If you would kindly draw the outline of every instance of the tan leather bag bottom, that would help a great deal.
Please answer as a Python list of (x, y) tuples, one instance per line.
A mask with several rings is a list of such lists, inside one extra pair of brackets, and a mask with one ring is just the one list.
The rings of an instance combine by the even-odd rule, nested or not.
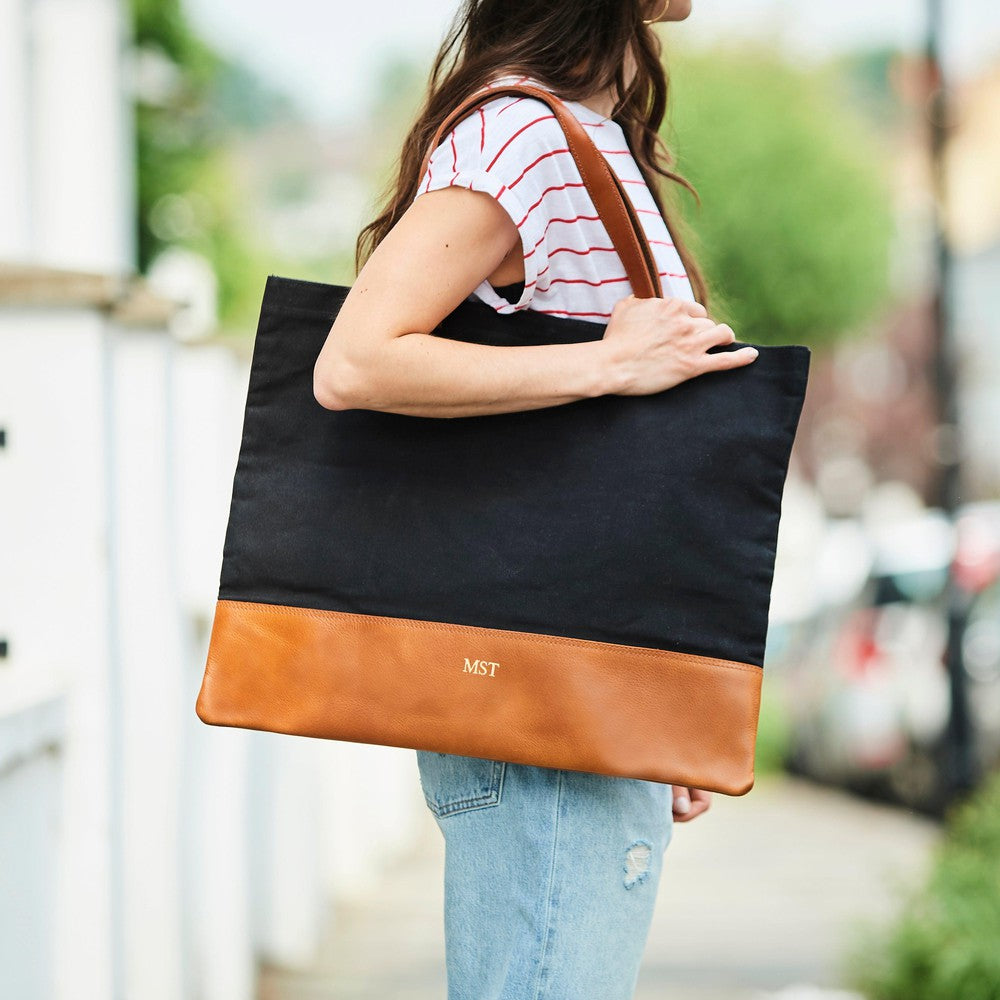
[(396, 746), (678, 784), (734, 795), (746, 794), (754, 783), (753, 765), (763, 670), (756, 665), (641, 647), (490, 628), (226, 600), (217, 601), (207, 664), (195, 711), (205, 723), (355, 742)]

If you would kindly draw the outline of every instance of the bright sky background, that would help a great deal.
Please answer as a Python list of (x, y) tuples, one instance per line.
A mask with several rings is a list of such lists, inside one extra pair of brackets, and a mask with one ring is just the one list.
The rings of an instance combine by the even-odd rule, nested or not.
[[(187, 10), (208, 39), (222, 49), (240, 57), (269, 79), (291, 93), (309, 114), (323, 120), (342, 121), (364, 113), (365, 90), (392, 49), (408, 52), (429, 65), (460, 0), (374, 0), (348, 3), (343, 0), (240, 0), (184, 0)], [(914, 48), (922, 44), (925, 0), (840, 0), (818, 3), (813, 0), (695, 0), (688, 20), (663, 27), (668, 47), (672, 33), (702, 42), (719, 35), (778, 34), (786, 46), (808, 55), (821, 55), (833, 49), (886, 42)], [(991, 60), (1000, 62), (1000, 4), (995, 0), (944, 0), (947, 16), (946, 61), (953, 72), (974, 72)]]

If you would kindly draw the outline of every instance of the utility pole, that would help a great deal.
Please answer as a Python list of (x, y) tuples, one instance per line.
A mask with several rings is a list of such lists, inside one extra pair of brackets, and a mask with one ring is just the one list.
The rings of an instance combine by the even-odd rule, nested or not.
[[(934, 372), (938, 417), (935, 452), (939, 466), (935, 503), (953, 519), (962, 498), (962, 444), (958, 405), (958, 354), (952, 314), (953, 258), (946, 231), (948, 205), (945, 160), (950, 122), (949, 95), (941, 58), (945, 0), (926, 0), (927, 30), (925, 56), (930, 89), (928, 105), (930, 153), (936, 209), (933, 215), (934, 272), (935, 280), (932, 309), (932, 326), (934, 337)], [(969, 710), (967, 677), (962, 650), (971, 596), (949, 574), (946, 585), (947, 639), (945, 659), (949, 680), (951, 706), (946, 735), (944, 769), (947, 797), (961, 797), (976, 784), (977, 772), (973, 726)]]

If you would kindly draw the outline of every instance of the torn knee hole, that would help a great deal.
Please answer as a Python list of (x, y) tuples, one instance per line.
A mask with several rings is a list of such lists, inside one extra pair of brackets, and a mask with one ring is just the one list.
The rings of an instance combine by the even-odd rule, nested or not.
[(652, 859), (652, 845), (648, 842), (640, 840), (632, 843), (626, 851), (624, 870), (624, 884), (626, 888), (630, 888), (644, 881), (648, 876)]

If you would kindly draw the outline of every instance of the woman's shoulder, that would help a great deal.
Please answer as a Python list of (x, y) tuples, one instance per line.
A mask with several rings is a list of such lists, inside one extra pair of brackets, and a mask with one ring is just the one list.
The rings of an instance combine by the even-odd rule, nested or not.
[[(505, 175), (534, 163), (543, 155), (549, 160), (542, 169), (545, 175), (568, 172), (572, 164), (565, 133), (550, 106), (542, 98), (521, 94), (501, 94), (492, 98), (487, 97), (442, 139), (434, 154), (438, 159), (475, 159), (480, 169)], [(576, 101), (562, 101), (566, 107), (581, 123), (599, 146), (614, 146), (621, 137), (620, 127)], [(505, 83), (523, 82), (546, 90), (550, 89), (532, 79), (524, 77), (494, 81), (489, 89), (497, 89)]]

